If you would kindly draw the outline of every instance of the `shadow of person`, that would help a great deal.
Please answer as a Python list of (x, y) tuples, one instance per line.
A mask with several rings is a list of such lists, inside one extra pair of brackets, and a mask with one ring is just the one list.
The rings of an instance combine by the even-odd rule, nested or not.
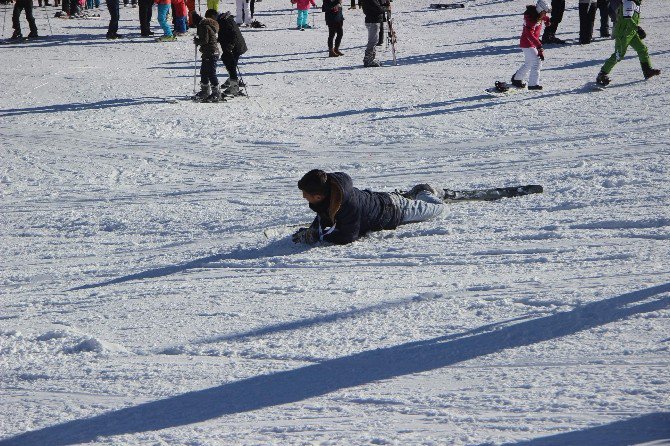
[(340, 390), (406, 375), (433, 370), (506, 350), (557, 339), (640, 314), (667, 309), (670, 305), (670, 283), (606, 299), (578, 307), (572, 310), (521, 322), (483, 333), (467, 334), (459, 338), (450, 335), (362, 352), (287, 371), (254, 377), (135, 406), (109, 412), (90, 418), (67, 422), (25, 433), (0, 441), (0, 446), (36, 445), (49, 446), (61, 446), (88, 442), (101, 437), (152, 431), (202, 422), (226, 415), (252, 411), (305, 400)]

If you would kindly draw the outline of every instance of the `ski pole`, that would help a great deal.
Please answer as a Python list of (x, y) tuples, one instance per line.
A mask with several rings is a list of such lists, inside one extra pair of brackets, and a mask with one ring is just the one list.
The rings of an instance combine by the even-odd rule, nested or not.
[(47, 19), (48, 24), (50, 31), (50, 36), (53, 36), (53, 32), (52, 27), (50, 21), (49, 14), (46, 8), (46, 0), (43, 4), (44, 11)]
[(194, 65), (194, 75), (193, 79), (194, 83), (194, 87), (193, 90), (194, 94), (197, 94), (196, 80), (197, 72), (197, 53), (198, 47), (199, 46), (195, 45)]
[(312, 15), (312, 28), (316, 28), (315, 25), (315, 14), (317, 13), (313, 12)]
[(5, 33), (6, 21), (7, 9), (9, 9), (9, 7), (4, 7), (3, 10), (4, 10), (3, 17), (3, 26), (2, 37), (4, 38)]
[(245, 86), (243, 86), (244, 90), (244, 93), (247, 98), (249, 98), (247, 85), (244, 83), (242, 73), (238, 64), (237, 69), (237, 71), (239, 80), (238, 81), (238, 85), (241, 84)]

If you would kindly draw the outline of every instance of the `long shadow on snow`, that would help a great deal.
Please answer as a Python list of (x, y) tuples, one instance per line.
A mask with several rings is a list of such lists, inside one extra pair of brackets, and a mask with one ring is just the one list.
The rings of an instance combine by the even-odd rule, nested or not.
[(139, 280), (163, 277), (183, 272), (188, 270), (207, 267), (207, 265), (215, 262), (249, 260), (284, 256), (298, 253), (312, 248), (308, 246), (295, 245), (290, 240), (282, 239), (273, 242), (261, 248), (240, 248), (227, 253), (217, 254), (174, 265), (151, 269), (137, 273), (124, 276), (102, 282), (80, 286), (67, 290), (72, 291), (89, 289), (107, 286), (135, 280)]
[(21, 108), (0, 110), (0, 117), (4, 117), (17, 116), (29, 114), (39, 114), (66, 111), (71, 111), (92, 110), (121, 107), (135, 106), (145, 104), (165, 104), (164, 98), (154, 98), (149, 97), (141, 98), (113, 99), (89, 103), (78, 103), (62, 104), (25, 108)]
[(523, 10), (520, 14), (503, 14), (491, 15), (483, 16), (485, 15), (477, 16), (478, 15), (458, 19), (454, 19), (440, 22), (429, 23), (422, 25), (426, 27), (446, 25), (457, 23), (479, 20), (487, 20), (491, 19), (508, 17), (517, 16), (522, 16)]
[(512, 443), (507, 443), (503, 446), (553, 446), (576, 445), (593, 445), (624, 446), (662, 440), (670, 440), (670, 412), (658, 412), (618, 421), (605, 425), (588, 428), (581, 430)]
[(452, 340), (442, 337), (363, 352), (292, 370), (259, 376), (106, 413), (91, 418), (67, 422), (22, 434), (0, 441), (0, 446), (38, 445), (49, 446), (61, 446), (92, 441), (100, 436), (110, 436), (152, 431), (202, 422), (226, 415), (256, 410), (305, 400), (340, 390), (406, 375), (433, 370), (506, 350), (560, 338), (639, 314), (665, 309), (670, 306), (670, 295), (650, 300), (654, 296), (670, 293), (670, 282), (662, 285), (632, 292), (579, 307), (572, 310), (515, 324), (489, 332)]

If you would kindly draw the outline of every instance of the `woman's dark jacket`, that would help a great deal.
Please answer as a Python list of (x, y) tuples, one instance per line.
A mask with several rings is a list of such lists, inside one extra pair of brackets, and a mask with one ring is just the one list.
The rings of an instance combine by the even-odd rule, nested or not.
[(360, 3), (362, 6), (365, 17), (365, 23), (380, 23), (384, 22), (385, 14), (385, 10), (384, 6), (386, 5), (388, 0), (360, 0)]
[[(342, 10), (342, 0), (323, 0), (322, 10), (325, 14), (325, 21), (327, 25), (332, 25), (344, 22), (344, 16)], [(332, 10), (337, 7), (336, 11)]]
[(238, 24), (235, 21), (234, 17), (228, 11), (218, 16), (217, 21), (219, 26), (218, 39), (224, 52), (238, 56), (244, 54), (247, 50), (246, 43)]
[(318, 229), (319, 224), (324, 234), (328, 228), (335, 225), (334, 231), (324, 236), (322, 240), (337, 244), (345, 244), (350, 243), (369, 232), (384, 229), (394, 229), (398, 226), (401, 216), (398, 210), (387, 193), (373, 192), (369, 190), (360, 190), (354, 187), (351, 178), (344, 172), (327, 173), (330, 186), (330, 193), (325, 202), (319, 205), (310, 204), (310, 208), (317, 212), (317, 216), (311, 226)]

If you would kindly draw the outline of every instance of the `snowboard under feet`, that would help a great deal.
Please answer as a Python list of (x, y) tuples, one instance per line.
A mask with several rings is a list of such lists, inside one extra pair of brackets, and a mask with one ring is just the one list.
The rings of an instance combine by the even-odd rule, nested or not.
[(523, 196), (533, 194), (543, 193), (543, 187), (540, 185), (524, 185), (520, 186), (515, 186), (499, 188), (468, 190), (455, 190), (445, 189), (444, 202), (460, 201), (494, 201), (499, 199)]

